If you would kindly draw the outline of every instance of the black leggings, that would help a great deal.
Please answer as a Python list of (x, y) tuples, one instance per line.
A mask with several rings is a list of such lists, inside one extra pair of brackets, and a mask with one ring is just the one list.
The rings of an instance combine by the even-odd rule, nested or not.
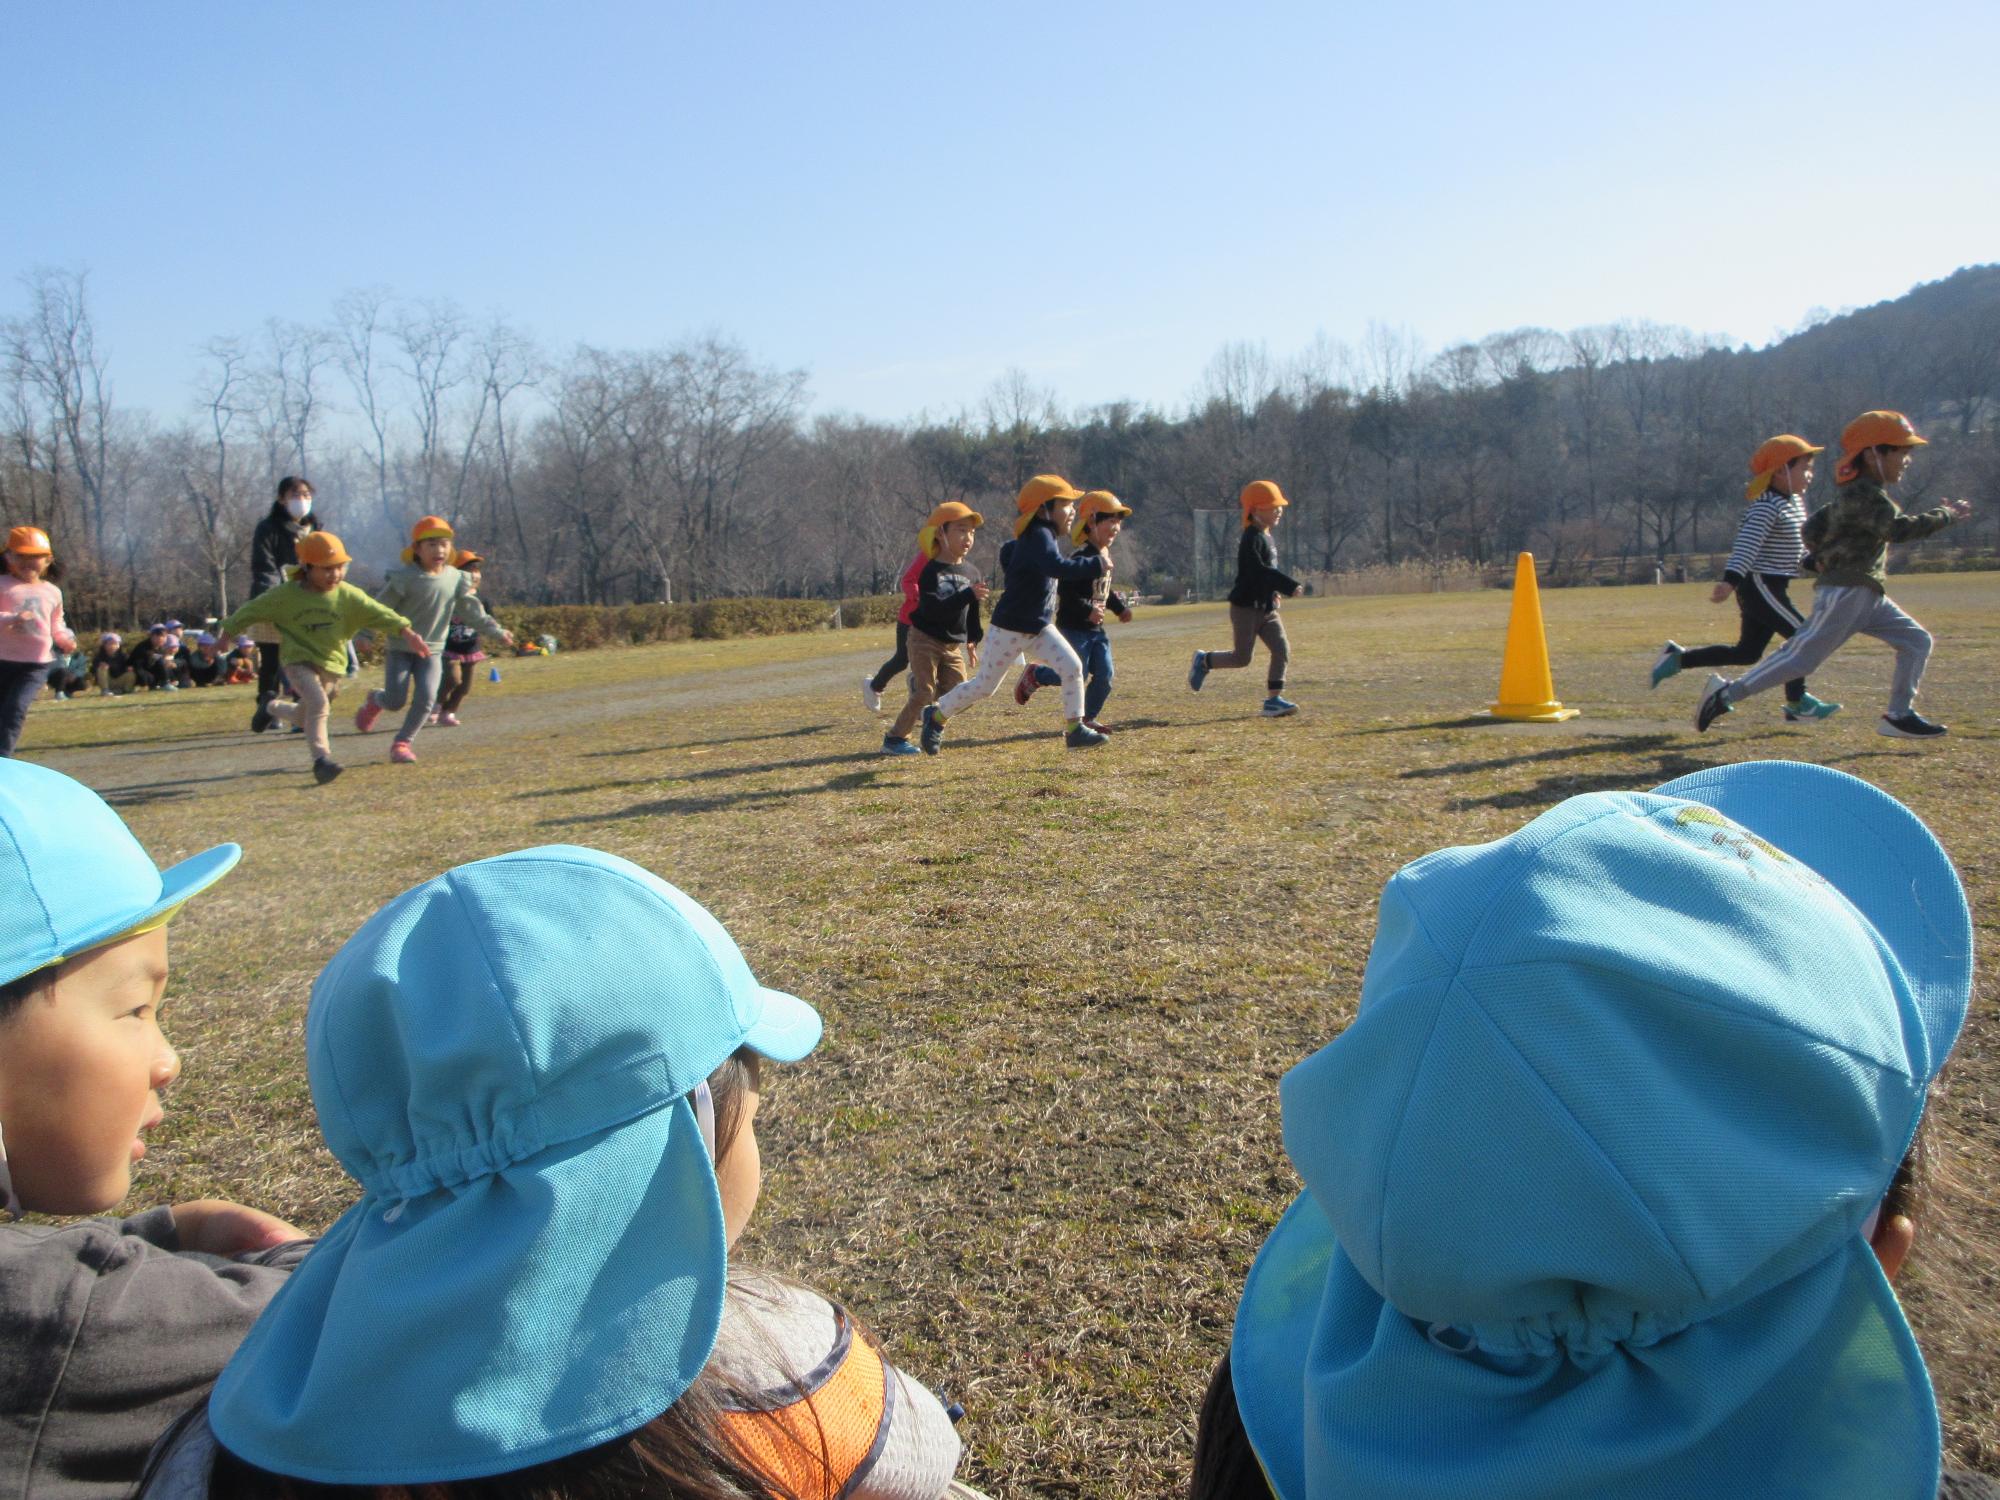
[(909, 626), (906, 622), (898, 622), (896, 629), (896, 645), (894, 654), (878, 669), (871, 681), (872, 688), (878, 693), (882, 692), (896, 675), (906, 670), (909, 664), (907, 645)]
[[(1734, 646), (1710, 646), (1682, 652), (1681, 660), (1683, 668), (1754, 664), (1760, 660), (1774, 634), (1789, 640), (1805, 622), (1789, 600), (1785, 575), (1753, 574), (1746, 576), (1735, 591), (1741, 618), (1740, 638)], [(1806, 691), (1805, 677), (1788, 680), (1783, 688), (1788, 701), (1800, 702)]]
[(0, 660), (0, 757), (12, 757), (30, 707), (47, 682), (53, 663), (26, 663)]
[(280, 647), (277, 643), (260, 643), (256, 646), (258, 666), (258, 701), (263, 703), (281, 695), (286, 687), (279, 659)]

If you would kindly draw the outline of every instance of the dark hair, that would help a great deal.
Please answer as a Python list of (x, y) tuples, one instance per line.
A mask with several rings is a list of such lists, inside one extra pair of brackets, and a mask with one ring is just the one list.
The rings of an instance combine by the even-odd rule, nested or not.
[(314, 490), (312, 483), (302, 476), (288, 475), (278, 480), (274, 504), (281, 504), (299, 490), (304, 490), (310, 493)]
[(62, 964), (54, 964), (34, 971), (0, 986), (0, 1022), (6, 1021), (31, 997), (40, 993), (53, 984), (62, 968)]
[[(712, 1368), (705, 1368), (667, 1411), (630, 1433), (582, 1451), (511, 1472), (453, 1482), (379, 1486), (323, 1484), (290, 1478), (248, 1463), (218, 1444), (208, 1491), (209, 1500), (659, 1500), (659, 1496), (683, 1500), (806, 1500), (781, 1479), (761, 1472), (728, 1441), (724, 1411), (749, 1409), (759, 1393), (735, 1392)], [(730, 1057), (707, 1080), (715, 1111), (716, 1157), (726, 1153), (747, 1118), (749, 1095), (760, 1087), (760, 1057), (745, 1047)], [(807, 1452), (824, 1470), (828, 1457), (823, 1434), (819, 1454)], [(790, 1430), (776, 1423), (773, 1435), (785, 1442)]]

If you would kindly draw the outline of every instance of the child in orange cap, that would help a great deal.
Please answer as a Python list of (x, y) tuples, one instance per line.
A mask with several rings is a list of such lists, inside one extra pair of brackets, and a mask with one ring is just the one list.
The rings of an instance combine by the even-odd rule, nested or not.
[(1890, 645), (1897, 655), (1888, 705), (1876, 728), (1884, 736), (1923, 739), (1944, 735), (1947, 728), (1916, 713), (1914, 704), (1932, 643), (1930, 633), (1886, 596), (1884, 565), (1888, 546), (1930, 536), (1971, 512), (1969, 500), (1949, 500), (1927, 512), (1905, 515), (1888, 492), (1907, 469), (1913, 448), (1926, 445), (1905, 416), (1891, 411), (1870, 411), (1842, 430), (1842, 456), (1834, 474), (1840, 487), (1833, 503), (1810, 516), (1801, 532), (1809, 553), (1805, 566), (1817, 576), (1812, 617), (1786, 647), (1734, 682), (1712, 674), (1696, 714), (1695, 727), (1702, 732), (1740, 701), (1780, 681), (1808, 674), (1854, 634), (1868, 634)]
[(979, 611), (990, 590), (981, 573), (964, 562), (984, 517), (955, 500), (934, 508), (918, 535), (919, 553), (926, 561), (917, 581), (916, 604), (909, 618), (906, 643), (909, 680), (907, 701), (883, 741), (881, 754), (903, 756), (919, 753), (909, 736), (927, 706), (965, 681), (976, 668), (984, 632)]
[[(1763, 442), (1751, 456), (1746, 496), (1749, 501), (1721, 580), (1712, 590), (1711, 601), (1718, 604), (1735, 595), (1741, 618), (1740, 638), (1734, 646), (1716, 645), (1688, 651), (1672, 640), (1666, 642), (1650, 673), (1653, 688), (1685, 668), (1756, 664), (1774, 634), (1789, 640), (1805, 621), (1787, 594), (1790, 581), (1804, 576), (1801, 530), (1807, 516), (1804, 496), (1813, 476), (1813, 458), (1825, 450), (1796, 435), (1784, 434)], [(1786, 680), (1784, 718), (1791, 723), (1810, 723), (1832, 716), (1842, 705), (1817, 699), (1808, 692), (1803, 676)]]
[(342, 767), (331, 758), (327, 727), (330, 703), (345, 675), (349, 640), (362, 629), (400, 632), (408, 650), (423, 656), (429, 649), (423, 637), (411, 629), (410, 621), (344, 580), (350, 557), (337, 535), (322, 528), (297, 541), (298, 562), (288, 570), (287, 582), (252, 597), (219, 625), (218, 634), (231, 635), (252, 622), (275, 626), (283, 671), (298, 701), (274, 699), (264, 709), (274, 720), (298, 720), (312, 754), (315, 779), (323, 785), (341, 774)]
[[(1059, 583), (1056, 627), (1080, 657), (1086, 677), (1083, 725), (1101, 734), (1109, 733), (1099, 716), (1112, 691), (1115, 670), (1104, 620), (1108, 612), (1127, 624), (1133, 619), (1129, 599), (1111, 589), (1108, 574), (1089, 580), (1066, 580)], [(1092, 490), (1080, 500), (1070, 538), (1077, 549), (1073, 556), (1106, 554), (1132, 512), (1109, 490)], [(1015, 689), (1016, 703), (1025, 705), (1038, 687), (1058, 685), (1060, 677), (1049, 667), (1030, 663), (1023, 669)]]
[(920, 548), (899, 579), (898, 590), (902, 598), (897, 618), (894, 652), (873, 674), (864, 674), (861, 685), (862, 701), (871, 713), (881, 712), (882, 694), (894, 676), (910, 666), (908, 639), (911, 619), (919, 604), (920, 578), (933, 558)]
[(447, 637), (454, 618), (512, 647), (514, 636), (486, 611), (476, 594), (477, 581), (449, 563), (455, 551), (453, 527), (440, 516), (424, 516), (413, 526), (411, 545), (402, 551), (403, 567), (390, 569), (380, 594), (384, 605), (408, 615), (412, 627), (428, 648), (421, 654), (391, 646), (385, 654), (384, 687), (369, 693), (355, 715), (355, 728), (364, 734), (373, 728), (383, 711), (409, 707), (390, 749), (390, 761), (403, 764), (415, 763), (413, 741), (430, 716), (438, 697)]
[(1007, 584), (999, 606), (994, 610), (976, 675), (924, 709), (920, 743), (926, 755), (940, 752), (945, 721), (958, 711), (992, 695), (1015, 662), (1030, 654), (1056, 669), (1062, 685), (1069, 749), (1093, 748), (1106, 742), (1106, 737), (1084, 724), (1083, 664), (1052, 622), (1058, 585), (1065, 580), (1089, 581), (1112, 571), (1109, 555), (1063, 557), (1056, 539), (1074, 520), (1074, 506), (1083, 494), (1058, 475), (1036, 475), (1017, 494), (1016, 540), (1004, 554)]
[(66, 654), (76, 649), (76, 638), (64, 623), (62, 592), (44, 577), (54, 561), (48, 535), (37, 527), (24, 525), (11, 528), (4, 551), (5, 574), (0, 576), (0, 757), (12, 757), (30, 706), (47, 683), (58, 652)]
[(1278, 615), (1278, 598), (1296, 595), (1303, 585), (1276, 567), (1276, 553), (1271, 534), (1288, 502), (1274, 481), (1256, 480), (1245, 486), (1238, 498), (1244, 517), (1236, 580), (1229, 595), (1229, 617), (1235, 642), (1230, 652), (1195, 651), (1188, 676), (1189, 688), (1199, 692), (1209, 670), (1244, 668), (1251, 663), (1255, 642), (1262, 638), (1269, 652), (1268, 693), (1261, 710), (1266, 717), (1286, 717), (1297, 712), (1297, 705), (1282, 696), (1289, 662), (1289, 643)]

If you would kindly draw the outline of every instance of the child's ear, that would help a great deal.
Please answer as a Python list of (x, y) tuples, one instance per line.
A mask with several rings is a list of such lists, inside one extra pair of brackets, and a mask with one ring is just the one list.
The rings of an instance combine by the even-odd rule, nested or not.
[(1870, 1243), (1886, 1278), (1894, 1282), (1915, 1243), (1915, 1224), (1909, 1217), (1902, 1215), (1886, 1216), (1878, 1225)]

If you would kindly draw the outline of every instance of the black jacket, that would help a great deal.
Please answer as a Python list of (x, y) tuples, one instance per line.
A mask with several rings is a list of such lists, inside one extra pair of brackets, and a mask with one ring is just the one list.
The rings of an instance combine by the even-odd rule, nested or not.
[(1298, 581), (1276, 568), (1276, 550), (1269, 533), (1255, 526), (1245, 526), (1239, 546), (1237, 577), (1228, 597), (1230, 604), (1268, 612), (1276, 609), (1278, 596), (1295, 594), (1300, 587)]
[(917, 600), (908, 624), (936, 640), (955, 644), (983, 639), (980, 604), (971, 590), (982, 579), (979, 572), (963, 562), (955, 564), (932, 558), (920, 572), (917, 588)]
[(251, 595), (259, 595), (285, 581), (285, 570), (297, 563), (297, 542), (310, 533), (323, 529), (323, 523), (316, 513), (309, 513), (303, 521), (294, 521), (280, 504), (274, 504), (268, 514), (258, 522), (253, 533), (251, 552)]
[[(1093, 609), (1100, 609), (1106, 614), (1123, 615), (1131, 606), (1125, 596), (1111, 589), (1109, 578), (1101, 573), (1090, 580), (1063, 579), (1058, 582), (1056, 625), (1065, 632), (1080, 632), (1101, 627), (1092, 623), (1090, 616)], [(1085, 542), (1071, 557), (1101, 556), (1100, 548)]]

